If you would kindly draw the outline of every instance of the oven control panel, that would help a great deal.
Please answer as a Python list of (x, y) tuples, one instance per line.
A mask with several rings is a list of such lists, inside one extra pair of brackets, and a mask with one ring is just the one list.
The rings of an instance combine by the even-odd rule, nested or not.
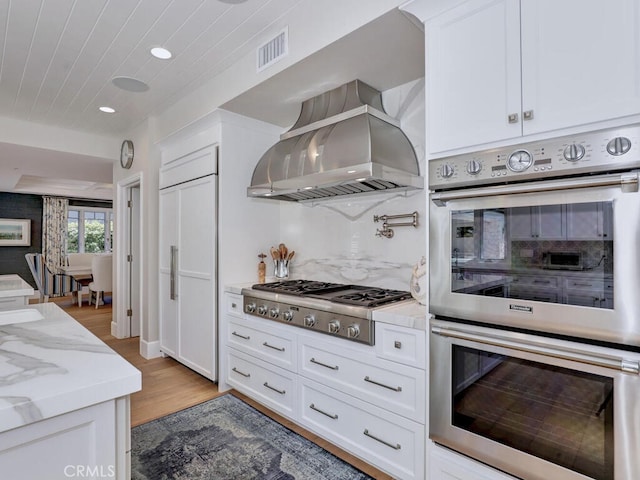
[(244, 295), (243, 300), (243, 309), (246, 314), (255, 316), (270, 320), (288, 324), (326, 334), (369, 345), (374, 345), (374, 322), (368, 319), (292, 304)]
[(469, 186), (496, 184), (589, 173), (604, 172), (640, 168), (640, 124), (614, 128), (503, 147), (431, 160), (429, 164), (429, 187), (433, 190), (444, 190)]

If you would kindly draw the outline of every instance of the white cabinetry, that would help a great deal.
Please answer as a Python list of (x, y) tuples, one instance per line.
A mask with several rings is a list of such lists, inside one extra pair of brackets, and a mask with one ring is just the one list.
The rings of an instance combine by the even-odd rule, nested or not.
[(429, 469), (429, 480), (515, 480), (515, 478), (478, 462), (439, 446), (435, 444), (430, 444)]
[(510, 209), (510, 236), (511, 240), (561, 240), (566, 238), (566, 222), (564, 218), (564, 210), (562, 205), (542, 205), (544, 206), (522, 207), (518, 207)]
[(159, 246), (160, 348), (162, 352), (176, 359), (211, 380), (216, 380), (216, 242), (216, 212), (217, 162), (216, 147), (212, 145), (205, 148), (166, 162), (160, 170), (159, 220)]
[(575, 0), (472, 0), (450, 10), (426, 23), (427, 74), (427, 124), (430, 154), (614, 119), (640, 113), (640, 59), (635, 50), (640, 40), (640, 5), (634, 0), (611, 2)]
[(570, 204), (566, 206), (567, 212), (567, 238), (570, 240), (613, 240), (613, 227), (612, 222), (613, 216), (611, 203), (600, 202), (596, 202), (594, 207), (594, 203), (586, 203)]
[(0, 470), (5, 478), (16, 480), (82, 478), (108, 478), (123, 480), (130, 478), (130, 462), (129, 397), (101, 403), (11, 430), (0, 434)]
[(226, 364), (224, 375), (227, 384), (376, 467), (400, 479), (423, 479), (425, 474), (426, 361), (425, 360), (425, 331), (376, 322), (375, 346), (363, 345), (244, 314), (242, 310), (242, 296), (226, 292), (226, 311), (222, 326)]

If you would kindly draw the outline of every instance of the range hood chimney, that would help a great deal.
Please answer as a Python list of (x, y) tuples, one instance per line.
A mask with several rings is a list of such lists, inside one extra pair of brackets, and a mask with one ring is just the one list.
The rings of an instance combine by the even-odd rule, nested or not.
[(302, 201), (379, 191), (416, 189), (424, 187), (424, 179), (420, 176), (418, 163), (414, 149), (405, 134), (399, 127), (399, 122), (385, 113), (380, 92), (358, 80), (355, 80), (303, 102), (299, 118), (290, 130), (281, 135), (281, 140), (265, 152), (255, 168), (250, 186), (247, 190), (248, 196), (290, 201)]

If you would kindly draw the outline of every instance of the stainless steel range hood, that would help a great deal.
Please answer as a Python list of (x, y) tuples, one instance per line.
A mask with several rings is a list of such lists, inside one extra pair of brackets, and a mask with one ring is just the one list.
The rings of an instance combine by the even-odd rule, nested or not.
[(250, 186), (247, 190), (248, 196), (291, 201), (301, 201), (387, 190), (424, 188), (424, 179), (420, 176), (418, 163), (414, 149), (397, 121), (384, 112), (380, 92), (357, 79), (342, 86), (312, 98), (304, 102), (298, 120), (289, 131), (281, 135), (281, 140), (269, 149), (262, 157), (255, 168)]

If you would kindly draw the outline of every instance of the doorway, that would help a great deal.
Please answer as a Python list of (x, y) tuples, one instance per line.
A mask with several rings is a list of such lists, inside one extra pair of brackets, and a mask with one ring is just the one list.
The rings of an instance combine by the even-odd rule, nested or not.
[(133, 176), (119, 182), (117, 189), (117, 216), (116, 220), (117, 256), (117, 281), (116, 286), (117, 300), (114, 306), (114, 318), (112, 322), (112, 335), (118, 338), (141, 336), (142, 332), (141, 298), (143, 287), (141, 246), (143, 241), (142, 226), (142, 185), (141, 172)]

